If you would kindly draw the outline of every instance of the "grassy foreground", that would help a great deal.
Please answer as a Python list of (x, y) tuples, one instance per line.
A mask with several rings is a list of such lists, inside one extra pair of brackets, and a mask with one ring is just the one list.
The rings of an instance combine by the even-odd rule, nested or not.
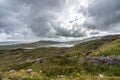
[(97, 57), (102, 56), (111, 56), (120, 57), (120, 36), (114, 36), (113, 38), (109, 39), (102, 39), (85, 42), (83, 43), (77, 44), (73, 47), (69, 48), (41, 48), (29, 50), (10, 49), (9, 50), (1, 48), (0, 53), (0, 79), (3, 80), (120, 80), (120, 65), (116, 64), (117, 65), (105, 65), (93, 64), (86, 62), (79, 62), (88, 58), (89, 58), (97, 56)]

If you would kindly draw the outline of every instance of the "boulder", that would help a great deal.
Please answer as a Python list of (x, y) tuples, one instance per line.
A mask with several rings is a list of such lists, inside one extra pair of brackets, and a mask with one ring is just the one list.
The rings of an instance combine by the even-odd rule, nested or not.
[(99, 74), (98, 77), (102, 78), (105, 77), (101, 74)]
[(27, 72), (28, 73), (32, 73), (33, 70), (32, 69), (28, 69)]
[(8, 71), (11, 73), (15, 73), (17, 71), (13, 70)]

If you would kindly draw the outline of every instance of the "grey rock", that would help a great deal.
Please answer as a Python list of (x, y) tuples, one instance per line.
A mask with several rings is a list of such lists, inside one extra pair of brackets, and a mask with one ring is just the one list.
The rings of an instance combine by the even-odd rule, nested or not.
[(13, 70), (8, 71), (11, 73), (15, 73), (17, 71)]
[(65, 58), (65, 55), (61, 54), (56, 55), (57, 58)]
[(84, 60), (79, 61), (79, 63), (88, 62), (89, 63), (103, 65), (120, 65), (120, 57), (111, 56), (103, 57), (105, 56), (102, 56), (98, 57), (94, 57), (88, 58)]
[(28, 69), (27, 72), (28, 73), (32, 73), (32, 69)]
[(31, 63), (43, 63), (47, 60), (44, 58), (39, 58), (35, 59), (28, 59), (25, 61), (20, 62), (17, 64), (21, 64), (20, 65), (22, 64)]

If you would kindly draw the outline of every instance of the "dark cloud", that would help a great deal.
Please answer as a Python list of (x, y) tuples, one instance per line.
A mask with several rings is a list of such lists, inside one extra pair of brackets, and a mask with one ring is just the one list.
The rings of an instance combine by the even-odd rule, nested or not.
[(52, 25), (52, 21), (56, 19), (57, 18), (56, 13), (61, 12), (62, 9), (64, 4), (64, 0), (58, 0), (60, 1), (56, 0), (23, 0), (22, 2), (27, 4), (28, 6), (29, 4), (30, 9), (31, 9), (29, 13), (30, 13), (28, 16), (26, 21), (27, 21), (28, 26), (37, 36), (44, 37), (52, 37), (53, 35), (51, 31), (52, 28), (53, 30), (53, 26), (50, 25)]
[[(50, 38), (59, 37), (85, 37), (92, 35), (97, 35), (102, 33), (100, 32), (119, 32), (120, 30), (119, 26), (120, 24), (120, 0), (88, 0), (89, 2), (89, 4), (88, 5), (84, 3), (83, 5), (83, 2), (87, 0), (74, 0), (76, 1), (70, 0), (1, 0), (0, 3), (0, 33), (5, 33), (3, 34), (14, 36), (11, 38), (13, 38), (17, 36), (26, 38), (26, 36), (33, 37), (52, 37)], [(69, 23), (70, 20), (74, 21), (73, 23)], [(76, 17), (77, 15), (78, 19)], [(92, 31), (93, 29), (93, 33)]]
[(95, 1), (97, 0), (92, 0), (89, 5), (88, 9), (86, 10), (88, 11), (87, 15), (88, 19), (85, 23), (85, 25), (91, 27), (89, 26), (94, 27), (95, 27), (100, 30), (104, 30), (107, 31), (111, 29), (113, 27), (117, 27), (113, 25), (116, 24), (120, 23), (120, 12), (119, 14), (120, 10), (120, 0), (99, 0)]

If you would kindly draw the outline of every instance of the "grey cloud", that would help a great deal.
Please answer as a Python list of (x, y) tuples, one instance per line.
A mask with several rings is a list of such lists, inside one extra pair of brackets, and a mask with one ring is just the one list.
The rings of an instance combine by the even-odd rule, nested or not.
[[(56, 36), (60, 36), (71, 37), (82, 37), (86, 36), (86, 31), (82, 31), (78, 24), (74, 24), (72, 29), (68, 30), (64, 28), (60, 27), (54, 27), (54, 28), (56, 32)], [(58, 24), (57, 26), (59, 26)]]
[[(26, 26), (27, 24), (21, 19), (25, 18), (27, 10), (28, 7), (24, 4), (20, 4), (16, 1), (18, 0), (14, 0), (8, 1), (10, 0), (5, 0), (1, 3), (0, 4), (1, 4), (0, 7), (0, 29), (1, 33), (0, 34), (2, 34), (2, 33), (9, 36), (12, 36), (8, 38), (14, 38), (18, 37), (16, 38), (22, 38), (20, 37), (25, 35), (21, 35), (25, 33), (26, 32), (24, 32), (26, 28), (27, 30), (27, 26)], [(27, 33), (29, 34), (30, 33), (29, 30), (29, 28)], [(1, 35), (0, 37), (2, 37)]]
[[(88, 32), (90, 30), (95, 30), (95, 32), (88, 33), (91, 35), (100, 34), (100, 31), (104, 31), (109, 32), (109, 31), (116, 32), (116, 29), (119, 33), (120, 29), (119, 27), (120, 21), (120, 0), (89, 0), (90, 2), (87, 8), (83, 6), (76, 6), (79, 5), (79, 1), (77, 0), (76, 1), (70, 0), (5, 0), (4, 3), (0, 3), (0, 30), (1, 34), (3, 32), (7, 34), (12, 34), (10, 35), (19, 34), (24, 36), (28, 35), (28, 36), (32, 35), (30, 33), (34, 34), (34, 36), (43, 37), (52, 37), (50, 38), (63, 36), (66, 37), (83, 37), (88, 35), (87, 31)], [(65, 17), (62, 19), (66, 19), (66, 17), (72, 16), (73, 16), (73, 14), (68, 16), (67, 15), (67, 13), (71, 6), (73, 6), (75, 9), (77, 14), (83, 14), (84, 18), (86, 19), (83, 24), (79, 24), (79, 20), (75, 22), (73, 23), (75, 24), (69, 24), (73, 27), (71, 29), (67, 29), (68, 26), (69, 28), (69, 25), (65, 25), (61, 26), (60, 24), (65, 22), (59, 20), (60, 17)], [(66, 5), (67, 2), (71, 4), (67, 4), (67, 8)], [(69, 19), (68, 22), (70, 21)]]
[[(119, 0), (113, 1), (115, 0), (92, 0), (88, 6), (88, 8), (85, 8), (81, 6), (79, 10), (79, 12), (84, 14), (84, 17), (88, 18), (87, 19), (84, 23), (83, 25), (78, 25), (81, 26), (85, 26), (80, 28), (83, 28), (85, 27), (91, 30), (92, 29), (103, 31), (108, 31), (113, 30), (112, 27), (116, 27), (113, 25), (116, 24), (120, 22), (120, 13), (119, 15), (120, 7), (120, 2)], [(81, 30), (77, 25), (78, 29), (77, 31), (72, 29), (70, 30), (66, 30), (68, 29), (63, 28), (58, 24), (61, 22), (55, 22), (53, 23), (50, 21), (58, 19), (57, 18), (57, 16), (55, 15), (56, 13), (61, 11), (61, 10), (66, 7), (61, 7), (64, 6), (64, 2), (60, 4), (59, 3), (61, 2), (55, 2), (52, 4), (58, 4), (56, 5), (51, 5), (50, 3), (46, 6), (49, 6), (49, 8), (45, 6), (42, 5), (41, 7), (46, 10), (42, 10), (42, 13), (39, 14), (39, 16), (36, 20), (38, 21), (33, 22), (32, 26), (31, 27), (34, 32), (37, 31), (36, 34), (39, 36), (50, 36), (54, 34), (54, 36), (58, 36), (75, 37), (79, 37), (86, 36), (86, 33), (85, 32), (81, 32)], [(33, 12), (38, 13), (40, 12), (35, 12), (37, 11), (41, 11), (41, 9), (37, 9), (37, 7), (35, 6), (36, 11), (35, 11)], [(51, 10), (54, 14), (52, 15), (53, 14), (49, 14), (49, 11), (52, 7), (52, 10)], [(54, 29), (55, 33), (51, 33), (51, 28)], [(93, 34), (99, 34), (99, 32), (94, 32), (96, 33), (90, 33)], [(57, 25), (53, 25), (51, 24), (55, 24), (58, 23)], [(43, 4), (46, 4), (46, 2), (43, 2)], [(49, 26), (48, 23), (51, 25), (53, 26)], [(46, 16), (45, 14), (48, 12), (48, 13)], [(55, 11), (57, 10), (59, 9), (59, 11)], [(42, 17), (40, 16), (41, 14), (42, 16)], [(37, 24), (36, 25), (36, 26), (33, 25)], [(58, 27), (53, 27), (56, 26)], [(114, 26), (111, 26), (112, 25)]]
[(52, 31), (51, 33), (51, 29), (53, 29), (53, 26), (50, 25), (54, 24), (51, 22), (56, 19), (57, 19), (56, 13), (60, 12), (61, 11), (64, 4), (64, 0), (58, 0), (60, 1), (56, 0), (28, 0), (30, 1), (26, 0), (22, 0), (22, 2), (28, 4), (26, 5), (30, 6), (31, 10), (29, 15), (28, 16), (26, 21), (27, 21), (28, 26), (37, 36), (44, 37), (52, 37), (54, 35)]
[[(32, 20), (29, 23), (29, 28), (31, 28), (31, 29), (36, 35), (42, 37), (40, 36), (45, 37), (57, 37), (61, 36), (68, 37), (81, 37), (85, 36), (85, 34), (83, 31), (82, 33), (80, 29), (75, 30), (71, 29), (72, 30), (68, 30), (65, 28), (62, 27), (70, 27), (68, 26), (60, 26), (60, 23), (63, 21), (57, 21), (58, 17), (62, 16), (63, 14), (64, 16), (64, 13), (58, 16), (57, 14), (61, 12), (62, 12), (63, 9), (67, 7), (64, 7), (65, 3), (65, 0), (45, 0), (41, 2), (41, 1), (36, 2), (39, 4), (34, 4), (34, 1), (31, 6), (32, 11), (30, 15), (32, 15), (31, 17), (33, 18), (29, 20)], [(70, 0), (73, 2), (75, 1)], [(70, 4), (72, 4), (71, 2)]]
[[(85, 23), (86, 26), (96, 27), (98, 30), (103, 30), (108, 31), (112, 28), (110, 27), (115, 27), (114, 24), (116, 24), (120, 23), (120, 14), (118, 13), (120, 10), (120, 0), (99, 0), (95, 1), (97, 0), (92, 0), (92, 1), (89, 5), (88, 9), (86, 10), (88, 11), (87, 15), (88, 19)], [(94, 23), (89, 23), (90, 19), (88, 18), (92, 18), (93, 22)]]
[[(0, 24), (1, 26), (0, 26), (1, 28), (6, 28), (6, 27), (12, 28), (12, 27), (9, 26), (14, 26), (13, 28), (16, 26), (16, 23), (18, 20), (17, 20), (16, 14), (18, 14), (19, 13), (19, 8), (17, 8), (19, 5), (17, 6), (12, 4), (12, 1), (9, 3), (6, 2), (6, 4), (5, 5), (0, 6)], [(16, 6), (15, 8), (14, 6)], [(15, 21), (15, 22), (14, 22)], [(13, 23), (14, 22), (14, 23)]]

